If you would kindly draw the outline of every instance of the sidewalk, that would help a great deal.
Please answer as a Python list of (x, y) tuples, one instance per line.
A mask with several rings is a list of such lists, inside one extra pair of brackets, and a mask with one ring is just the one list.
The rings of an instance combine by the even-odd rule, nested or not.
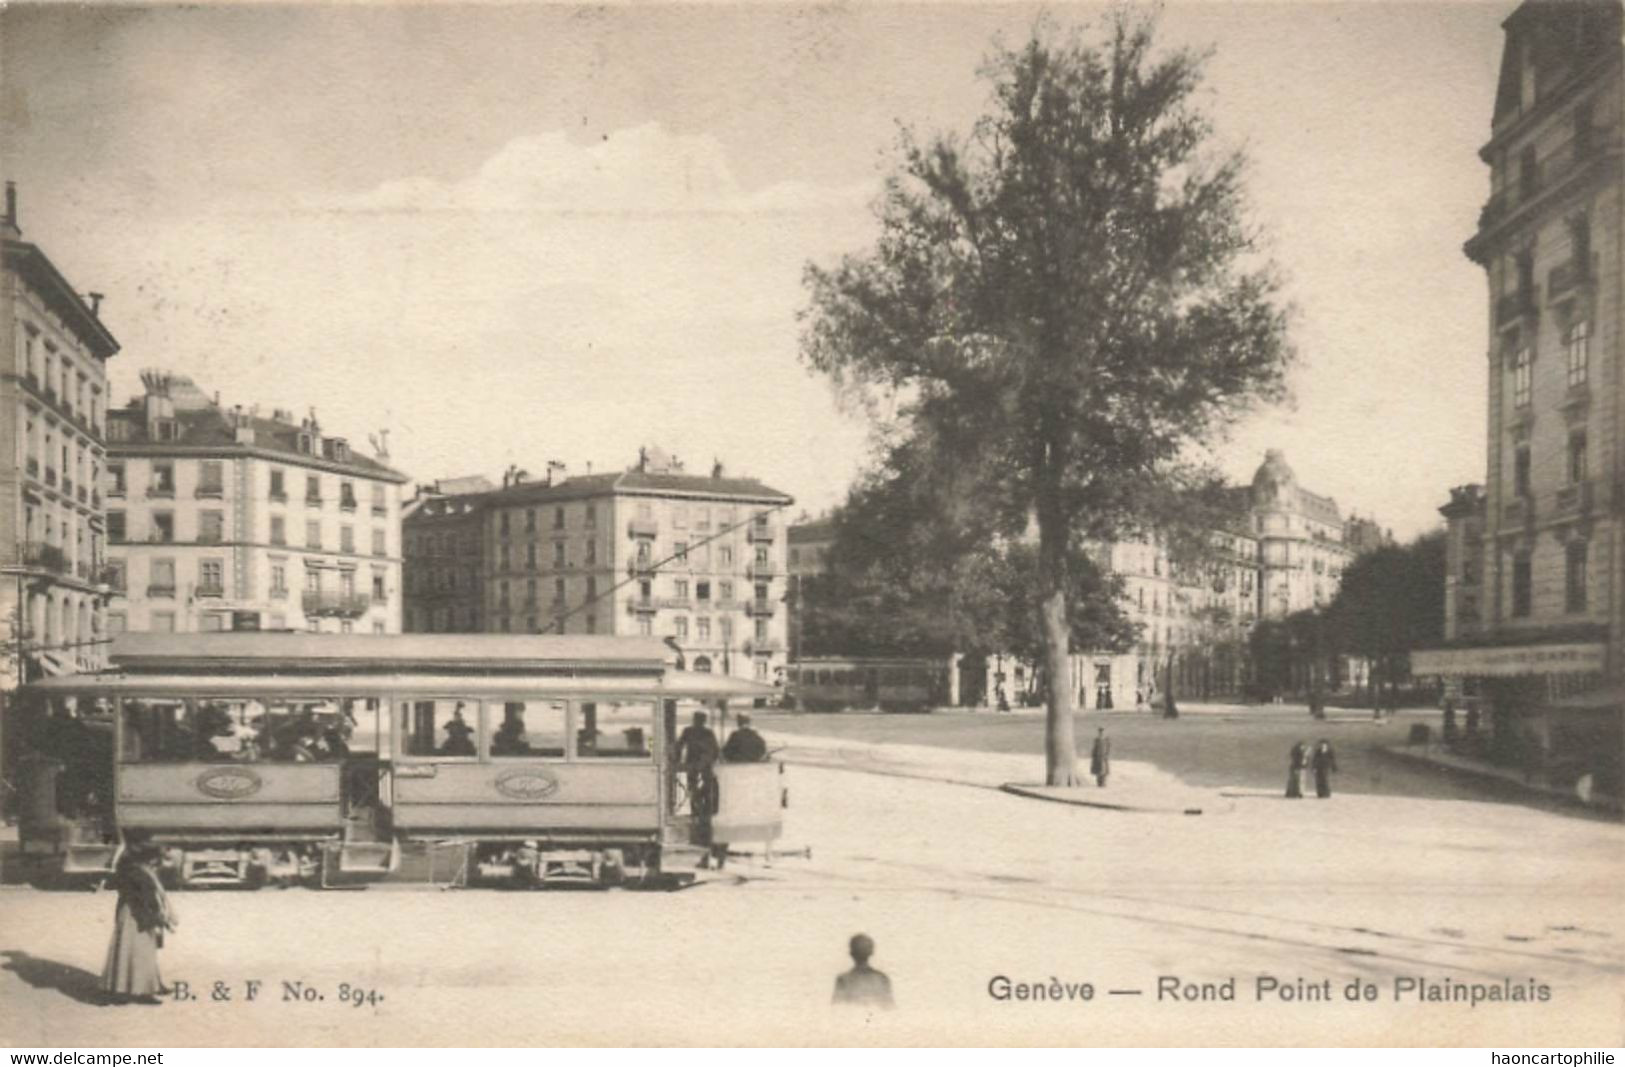
[(1620, 812), (1621, 808), (1617, 799), (1593, 793), (1589, 801), (1577, 795), (1573, 789), (1527, 779), (1525, 773), (1519, 769), (1492, 764), (1450, 752), (1437, 742), (1424, 745), (1404, 745), (1386, 746), (1380, 750), (1389, 756), (1499, 783), (1517, 791), (1545, 796), (1587, 809)]
[[(1118, 811), (1169, 813), (1221, 812), (1233, 808), (1233, 801), (1223, 799), (1218, 790), (1195, 789), (1149, 763), (1114, 759), (1108, 785), (1103, 789), (1092, 784), (1066, 789), (1042, 785), (1044, 758), (1039, 750), (1028, 754), (987, 753), (918, 745), (861, 742), (838, 739), (764, 732), (770, 746), (786, 764), (812, 766), (876, 775), (914, 778), (1000, 791), (1029, 798)], [(1078, 759), (1080, 773), (1087, 778), (1089, 756), (1083, 752)]]

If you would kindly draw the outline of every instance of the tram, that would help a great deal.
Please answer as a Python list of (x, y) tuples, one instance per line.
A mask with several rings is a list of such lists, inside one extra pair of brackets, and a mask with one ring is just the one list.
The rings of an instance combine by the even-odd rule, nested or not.
[[(178, 886), (363, 881), (399, 872), (404, 853), (450, 855), (462, 879), (615, 884), (658, 877), (666, 853), (697, 846), (711, 819), (688, 811), (671, 753), (681, 724), (703, 708), (720, 736), (727, 723), (728, 704), (771, 696), (773, 687), (726, 676), (678, 670), (667, 662), (671, 650), (657, 638), (506, 635), (317, 635), (292, 633), (120, 634), (107, 672), (49, 678), (26, 688), (5, 725), (9, 774), (20, 792), (21, 844), (49, 836), (67, 874), (108, 872), (132, 835), (150, 839), (164, 850), (166, 875)], [(734, 831), (746, 839), (769, 841), (779, 832), (780, 767), (766, 763), (717, 768)]]

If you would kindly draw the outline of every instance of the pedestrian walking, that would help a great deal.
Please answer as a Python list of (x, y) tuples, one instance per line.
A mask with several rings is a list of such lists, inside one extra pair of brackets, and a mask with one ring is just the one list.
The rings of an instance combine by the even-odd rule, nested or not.
[(892, 1010), (895, 1005), (888, 975), (868, 965), (876, 946), (871, 938), (861, 932), (850, 939), (849, 952), (854, 964), (852, 968), (837, 976), (833, 998), (834, 1005), (851, 1005)]
[(1111, 745), (1110, 739), (1105, 736), (1103, 728), (1099, 728), (1091, 749), (1091, 774), (1095, 777), (1098, 787), (1105, 788), (1110, 771)]
[(1318, 744), (1312, 757), (1311, 764), (1314, 773), (1316, 793), (1318, 798), (1327, 798), (1331, 796), (1330, 775), (1338, 769), (1333, 749), (1327, 740), (1322, 739)]
[(1291, 799), (1301, 799), (1304, 794), (1303, 789), (1304, 779), (1308, 758), (1308, 744), (1300, 740), (1292, 746), (1289, 756), (1289, 772), (1285, 796)]
[(102, 976), (102, 989), (118, 1001), (138, 1000), (157, 1004), (158, 995), (168, 991), (163, 985), (158, 967), (157, 952), (163, 945), (164, 933), (177, 927), (177, 918), (159, 879), (158, 868), (159, 852), (155, 846), (143, 844), (131, 848), (121, 857), (114, 876), (117, 893), (115, 924)]

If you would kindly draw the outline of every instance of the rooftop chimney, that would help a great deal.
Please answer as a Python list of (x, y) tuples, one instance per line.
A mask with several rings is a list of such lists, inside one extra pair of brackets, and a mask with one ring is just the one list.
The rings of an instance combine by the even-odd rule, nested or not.
[(21, 232), (18, 220), (16, 188), (14, 181), (7, 180), (5, 184), (5, 212), (3, 221), (5, 228), (9, 231), (8, 236), (19, 237)]
[(93, 316), (99, 317), (99, 307), (101, 302), (104, 298), (104, 294), (97, 292), (89, 292), (86, 294), (91, 306), (90, 310)]

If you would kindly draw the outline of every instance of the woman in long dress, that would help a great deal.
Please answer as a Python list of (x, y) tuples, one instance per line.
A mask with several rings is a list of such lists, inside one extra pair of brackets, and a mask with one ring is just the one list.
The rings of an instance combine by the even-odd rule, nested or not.
[(1314, 773), (1317, 798), (1327, 798), (1331, 796), (1330, 775), (1338, 769), (1334, 752), (1328, 741), (1321, 739), (1311, 760)]
[(1303, 798), (1302, 790), (1304, 769), (1307, 761), (1307, 747), (1305, 743), (1300, 741), (1292, 747), (1289, 757), (1289, 774), (1285, 794), (1287, 798)]
[(157, 849), (138, 846), (122, 858), (114, 877), (117, 893), (117, 904), (115, 926), (102, 976), (102, 989), (113, 998), (124, 1001), (139, 999), (155, 1002), (159, 994), (166, 991), (159, 973), (157, 951), (162, 947), (164, 931), (175, 928), (176, 918), (159, 879)]

